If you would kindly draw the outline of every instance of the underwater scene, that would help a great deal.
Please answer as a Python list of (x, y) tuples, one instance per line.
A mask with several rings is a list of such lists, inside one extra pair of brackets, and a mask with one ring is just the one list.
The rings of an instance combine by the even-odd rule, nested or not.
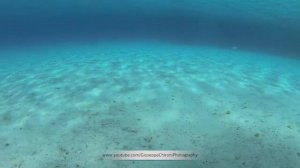
[(0, 0), (0, 168), (150, 168), (155, 167), (170, 168), (300, 168), (300, 0), (125, 0)]

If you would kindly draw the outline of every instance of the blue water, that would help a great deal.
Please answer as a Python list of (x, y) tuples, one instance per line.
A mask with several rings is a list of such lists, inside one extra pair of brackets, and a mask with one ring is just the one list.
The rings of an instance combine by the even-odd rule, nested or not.
[(207, 43), (222, 46), (238, 45), (247, 49), (255, 49), (281, 52), (284, 54), (288, 53), (296, 56), (299, 55), (300, 33), (300, 23), (299, 11), (300, 3), (296, 0), (287, 0), (283, 1), (275, 0), (243, 2), (232, 0), (221, 1), (217, 0), (210, 2), (203, 0), (200, 1), (190, 0), (184, 2), (167, 0), (162, 2), (158, 1), (138, 1), (120, 2), (115, 0), (111, 1), (54, 1), (32, 1), (18, 0), (13, 2), (6, 0), (2, 0), (0, 5), (1, 11), (0, 22), (1, 26), (0, 31), (2, 45), (15, 42), (26, 43), (39, 43), (39, 41), (56, 41), (91, 40), (123, 38), (153, 38), (167, 41), (198, 44)]
[[(0, 168), (77, 167), (83, 168), (114, 167), (197, 167), (211, 168), (218, 167), (277, 168), (288, 167), (295, 168), (300, 167), (300, 0), (253, 0), (249, 1), (227, 0), (161, 0), (130, 0), (126, 1), (108, 0), (39, 0), (0, 0)], [(115, 161), (104, 159), (103, 154), (120, 150), (132, 151), (141, 150), (147, 151), (160, 150), (192, 151), (199, 154), (199, 159), (187, 161)]]

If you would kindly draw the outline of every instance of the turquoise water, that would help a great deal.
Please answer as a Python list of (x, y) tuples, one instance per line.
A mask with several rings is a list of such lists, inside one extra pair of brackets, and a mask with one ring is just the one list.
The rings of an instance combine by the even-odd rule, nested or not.
[[(92, 1), (31, 1), (19, 0), (12, 2), (4, 0), (0, 2), (0, 90), (0, 168), (27, 168), (54, 167), (64, 168), (135, 167), (189, 167), (193, 168), (272, 167), (278, 168), (287, 167), (295, 168), (300, 166), (300, 42), (300, 3), (294, 0), (278, 1), (274, 0), (256, 1), (215, 0), (209, 1), (200, 0), (174, 1), (169, 0), (159, 1)], [(182, 161), (134, 161), (106, 160), (102, 155), (117, 150), (142, 150), (146, 151), (163, 150), (193, 151), (199, 154), (198, 160)]]

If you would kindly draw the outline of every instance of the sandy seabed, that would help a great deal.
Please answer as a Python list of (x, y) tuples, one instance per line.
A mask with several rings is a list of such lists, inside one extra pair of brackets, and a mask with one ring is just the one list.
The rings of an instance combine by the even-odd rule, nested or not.
[[(0, 168), (55, 168), (154, 167), (154, 166), (179, 168), (183, 167), (224, 168), (244, 167), (249, 168), (258, 167), (263, 168), (300, 167), (300, 60), (253, 52), (248, 52), (237, 49), (224, 49), (206, 46), (197, 47), (160, 43), (122, 43), (104, 44), (100, 43), (87, 45), (79, 44), (69, 44), (1, 52), (0, 77)], [(118, 161), (104, 160), (102, 155), (111, 150), (187, 150), (199, 152), (199, 160), (189, 161)]]

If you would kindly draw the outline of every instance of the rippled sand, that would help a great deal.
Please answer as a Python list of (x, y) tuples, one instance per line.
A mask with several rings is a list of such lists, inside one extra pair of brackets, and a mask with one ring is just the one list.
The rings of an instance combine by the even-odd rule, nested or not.
[[(65, 167), (95, 168), (102, 167), (151, 167), (155, 166), (166, 167), (265, 167), (297, 167), (300, 163), (300, 60), (264, 54), (241, 51), (236, 47), (225, 49), (210, 47), (194, 47), (160, 43), (117, 43), (115, 44), (80, 44), (42, 47), (38, 50), (34, 48), (1, 53), (0, 74), (0, 167), (14, 168)], [(200, 159), (196, 161), (164, 161), (160, 162), (126, 161), (104, 161), (101, 155), (110, 150), (191, 150), (200, 153)]]

